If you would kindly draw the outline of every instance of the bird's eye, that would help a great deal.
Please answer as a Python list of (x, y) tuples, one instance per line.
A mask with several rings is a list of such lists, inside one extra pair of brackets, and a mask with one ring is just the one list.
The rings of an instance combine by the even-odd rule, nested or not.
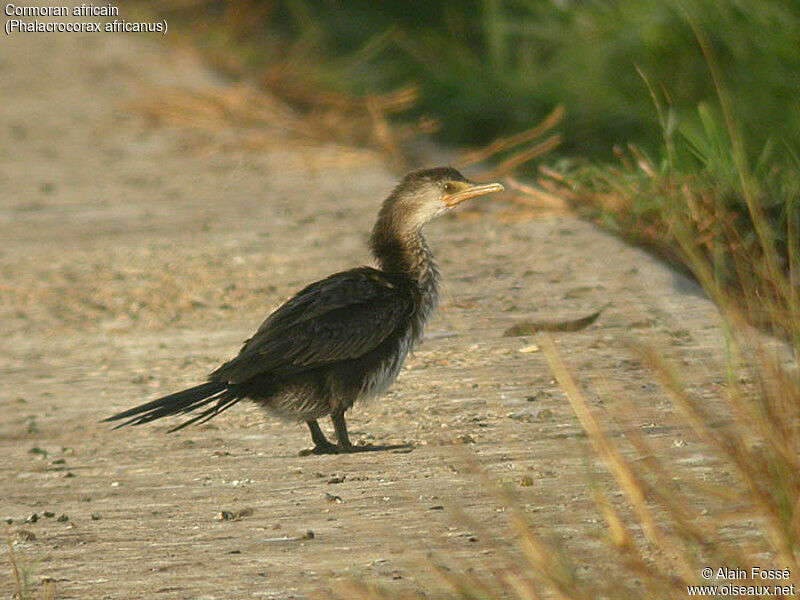
[(445, 183), (443, 186), (443, 191), (448, 194), (455, 192), (455, 186), (451, 183)]

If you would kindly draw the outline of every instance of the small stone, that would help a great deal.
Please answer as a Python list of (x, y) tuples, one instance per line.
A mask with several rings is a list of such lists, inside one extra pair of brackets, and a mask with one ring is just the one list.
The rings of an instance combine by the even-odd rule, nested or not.
[(325, 494), (325, 498), (328, 502), (335, 503), (342, 503), (343, 501), (341, 497), (339, 496), (328, 493)]
[(94, 513), (92, 514), (91, 515), (91, 520), (96, 521), (101, 520), (101, 516), (98, 514)]
[(336, 484), (343, 483), (346, 477), (347, 476), (344, 475), (340, 476), (335, 476), (328, 480), (327, 484)]
[(55, 517), (55, 513), (51, 511), (46, 511), (42, 514), (47, 518), (51, 518)]
[(547, 398), (547, 393), (542, 390), (538, 390), (534, 396), (528, 396), (526, 399), (527, 402), (533, 402), (541, 400)]
[(220, 511), (217, 516), (217, 520), (228, 521), (237, 521), (243, 518), (251, 516), (254, 512), (252, 508), (246, 508), (236, 511), (230, 511), (226, 510)]
[(308, 530), (302, 537), (302, 539), (305, 539), (310, 540), (315, 538), (315, 534), (312, 530)]
[(528, 346), (526, 346), (520, 349), (519, 350), (520, 353), (534, 353), (539, 351), (540, 349), (538, 345), (534, 344)]
[(35, 523), (39, 520), (39, 516), (37, 513), (33, 513), (25, 519), (25, 523)]
[(431, 507), (430, 506), (430, 510), (440, 511), (444, 510), (444, 506), (440, 505), (436, 505)]
[(44, 181), (39, 183), (39, 189), (40, 193), (45, 194), (51, 194), (55, 190), (55, 186), (52, 182)]
[(58, 522), (67, 522), (69, 521), (69, 517), (65, 514), (61, 514), (56, 520)]

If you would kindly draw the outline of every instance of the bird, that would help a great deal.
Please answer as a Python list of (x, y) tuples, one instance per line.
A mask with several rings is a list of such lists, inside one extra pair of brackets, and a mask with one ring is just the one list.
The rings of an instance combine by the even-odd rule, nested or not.
[[(422, 232), (424, 225), (473, 197), (504, 191), (500, 183), (476, 184), (451, 167), (438, 167), (412, 171), (404, 176), (381, 205), (368, 244), (378, 267), (362, 266), (336, 273), (306, 286), (268, 316), (252, 337), (245, 341), (238, 355), (212, 371), (205, 382), (110, 416), (103, 421), (123, 421), (114, 428), (144, 424), (166, 417), (193, 413), (192, 417), (169, 430), (173, 431), (211, 419), (246, 398), (282, 418), (307, 423), (314, 446), (307, 454), (337, 454), (391, 448), (387, 446), (352, 444), (349, 438), (344, 413), (357, 401), (382, 395), (397, 377), (408, 354), (422, 341), (423, 329), (437, 305), (440, 276), (435, 259)], [(337, 443), (329, 442), (317, 421), (330, 415)]]

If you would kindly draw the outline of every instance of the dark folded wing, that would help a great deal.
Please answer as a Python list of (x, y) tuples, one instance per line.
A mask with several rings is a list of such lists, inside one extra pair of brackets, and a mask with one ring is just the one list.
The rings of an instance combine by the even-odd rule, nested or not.
[(412, 295), (407, 286), (394, 277), (371, 268), (361, 267), (333, 275), (304, 289), (269, 316), (255, 335), (246, 342), (238, 356), (222, 366), (211, 375), (213, 379), (237, 384), (256, 376), (269, 374), (278, 376), (298, 373), (338, 361), (357, 358), (374, 349), (397, 330), (410, 316), (414, 307)]

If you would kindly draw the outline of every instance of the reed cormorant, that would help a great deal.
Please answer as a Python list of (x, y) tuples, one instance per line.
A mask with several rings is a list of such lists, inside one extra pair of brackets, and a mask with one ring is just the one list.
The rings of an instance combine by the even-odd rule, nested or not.
[[(203, 410), (170, 431), (213, 418), (242, 399), (250, 399), (283, 417), (305, 421), (310, 430), (316, 454), (341, 453), (388, 447), (351, 445), (343, 414), (356, 400), (381, 394), (393, 383), (409, 351), (421, 341), (425, 324), (437, 304), (439, 273), (421, 227), (469, 198), (503, 190), (499, 183), (477, 185), (449, 166), (409, 172), (383, 203), (369, 242), (379, 268), (361, 267), (339, 272), (306, 287), (271, 314), (250, 339), (246, 341), (238, 355), (212, 372), (206, 383), (174, 393), (109, 417), (106, 421), (126, 420), (117, 427), (146, 423), (168, 416)], [(328, 442), (316, 419), (331, 415), (338, 443)]]

